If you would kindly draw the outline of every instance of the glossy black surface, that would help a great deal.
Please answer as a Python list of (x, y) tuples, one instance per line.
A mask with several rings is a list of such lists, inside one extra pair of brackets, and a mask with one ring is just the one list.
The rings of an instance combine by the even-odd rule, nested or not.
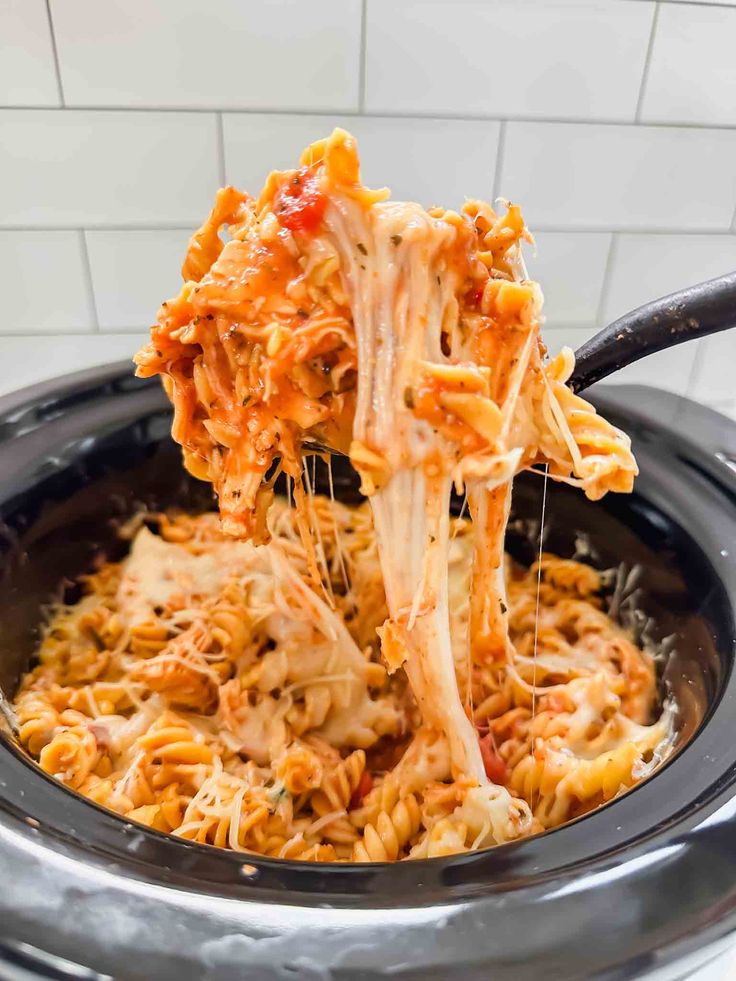
[(736, 271), (689, 287), (648, 303), (626, 314), (601, 330), (576, 351), (576, 366), (569, 383), (575, 392), (579, 392), (623, 367), (651, 354), (687, 341), (725, 330), (736, 326)]
[[(632, 434), (642, 471), (635, 496), (591, 504), (569, 488), (549, 485), (548, 547), (572, 555), (576, 531), (584, 531), (598, 565), (638, 564), (652, 636), (676, 635), (665, 679), (679, 692), (685, 735), (700, 730), (655, 777), (607, 808), (544, 836), (469, 856), (385, 866), (311, 866), (230, 853), (179, 841), (124, 822), (67, 791), (37, 770), (5, 736), (0, 747), (0, 883), (0, 936), (12, 956), (32, 957), (24, 943), (103, 973), (127, 977), (373, 977), (389, 967), (397, 977), (445, 978), (451, 972), (504, 979), (630, 976), (732, 930), (736, 922), (736, 807), (730, 805), (736, 779), (733, 656), (736, 597), (736, 475), (728, 461), (736, 458), (736, 427), (715, 413), (651, 390), (630, 386), (597, 394), (598, 405)], [(0, 507), (5, 555), (0, 593), (0, 685), (11, 692), (35, 644), (40, 607), (58, 591), (61, 578), (84, 570), (98, 551), (114, 554), (116, 525), (142, 503), (211, 507), (210, 489), (185, 477), (168, 436), (168, 409), (157, 387), (133, 381), (119, 365), (0, 400)], [(509, 547), (520, 559), (528, 558), (527, 524), (539, 515), (539, 477), (520, 481)], [(342, 486), (347, 496), (351, 485), (346, 471)]]

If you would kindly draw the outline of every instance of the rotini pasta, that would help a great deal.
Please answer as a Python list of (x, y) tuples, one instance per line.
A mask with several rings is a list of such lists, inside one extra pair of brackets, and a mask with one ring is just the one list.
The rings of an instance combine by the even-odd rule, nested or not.
[[(525, 277), (520, 242), (530, 238), (517, 205), (499, 215), (485, 202), (468, 201), (460, 213), (393, 200), (362, 185), (355, 141), (338, 130), (305, 150), (298, 170), (271, 173), (258, 199), (228, 187), (219, 192), (211, 214), (189, 243), (180, 295), (162, 305), (148, 345), (136, 356), (140, 376), (160, 375), (174, 408), (172, 431), (191, 474), (214, 484), (222, 527), (209, 515), (148, 515), (138, 527), (127, 559), (94, 572), (79, 605), (58, 610), (17, 700), (21, 737), (43, 768), (69, 786), (130, 818), (200, 843), (299, 860), (384, 861), (442, 855), (512, 840), (555, 825), (610, 799), (640, 779), (668, 751), (669, 715), (654, 721), (656, 686), (652, 660), (605, 614), (595, 570), (548, 555), (526, 572), (509, 566), (503, 552), (514, 474), (541, 465), (552, 478), (579, 485), (590, 499), (631, 488), (637, 468), (627, 439), (566, 386), (575, 361), (567, 349), (548, 363), (540, 335), (542, 290)], [(351, 510), (314, 495), (307, 462), (326, 450), (348, 453), (370, 504)], [(471, 521), (449, 518), (452, 487), (466, 493)], [(274, 483), (285, 473), (294, 506), (274, 498)]]
[[(434, 857), (480, 847), (555, 826), (614, 798), (642, 778), (668, 750), (669, 715), (657, 719), (654, 663), (603, 610), (602, 576), (590, 567), (545, 553), (528, 571), (508, 565), (506, 589), (513, 664), (465, 659), (460, 639), (467, 631), (473, 538), (472, 522), (454, 518), (450, 567), (451, 633), (458, 651), (457, 677), (491, 785), (453, 775), (446, 738), (424, 725), (401, 666), (390, 675), (381, 667), (376, 632), (387, 615), (378, 555), (367, 506), (352, 509), (316, 496), (314, 503), (334, 607), (355, 647), (336, 645), (331, 619), (317, 627), (305, 617), (304, 596), (288, 594), (291, 577), (309, 581), (309, 559), (301, 544), (294, 511), (278, 499), (271, 514), (272, 542), (258, 549), (222, 536), (215, 515), (153, 515), (137, 530), (128, 558), (86, 577), (81, 602), (57, 610), (46, 628), (37, 666), (27, 675), (15, 702), (21, 741), (47, 772), (72, 789), (132, 820), (194, 842), (300, 861), (387, 861)], [(141, 622), (161, 641), (156, 651), (138, 646)], [(291, 573), (274, 577), (271, 553), (278, 550)], [(372, 643), (360, 649), (356, 639), (371, 637)], [(99, 630), (108, 625), (104, 647)]]

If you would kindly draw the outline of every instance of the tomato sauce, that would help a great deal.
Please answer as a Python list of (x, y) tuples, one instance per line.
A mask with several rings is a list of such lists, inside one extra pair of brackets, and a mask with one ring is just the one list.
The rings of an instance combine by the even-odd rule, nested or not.
[(294, 232), (308, 234), (316, 232), (322, 220), (327, 202), (325, 195), (321, 192), (316, 175), (308, 168), (304, 167), (284, 183), (274, 196), (273, 209), (281, 225)]
[(479, 742), (482, 759), (487, 777), (494, 783), (500, 785), (505, 784), (508, 779), (508, 771), (505, 762), (498, 753), (495, 747), (492, 734), (490, 733), (480, 739)]

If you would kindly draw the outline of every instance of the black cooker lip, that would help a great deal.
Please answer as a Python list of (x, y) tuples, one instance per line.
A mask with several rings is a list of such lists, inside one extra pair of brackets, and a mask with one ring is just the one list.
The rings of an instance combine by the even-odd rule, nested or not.
[[(607, 930), (619, 931), (622, 951), (600, 953), (600, 966), (606, 977), (630, 976), (632, 963), (640, 967), (723, 935), (736, 927), (736, 854), (729, 844), (736, 829), (736, 809), (733, 805), (736, 765), (727, 750), (732, 729), (736, 683), (730, 670), (722, 679), (721, 694), (700, 731), (685, 748), (656, 775), (612, 804), (547, 834), (473, 855), (388, 866), (312, 866), (231, 853), (172, 839), (125, 821), (58, 785), (7, 742), (0, 750), (0, 870), (3, 866), (3, 850), (14, 838), (32, 853), (68, 855), (88, 869), (115, 870), (123, 893), (135, 880), (211, 897), (244, 900), (244, 910), (266, 904), (322, 908), (327, 932), (341, 908), (387, 911), (377, 927), (376, 944), (396, 942), (397, 909), (439, 906), (433, 928), (466, 963), (489, 965), (491, 949), (511, 939), (507, 914), (513, 910), (521, 918), (530, 906), (565, 935), (574, 935), (577, 921), (597, 909)], [(136, 393), (125, 365), (96, 369), (0, 401), (0, 426), (34, 426), (33, 414), (55, 413), (60, 401), (85, 399), (93, 388), (108, 394)], [(735, 486), (721, 466), (713, 463), (714, 441), (703, 439), (704, 460), (681, 448), (704, 535), (708, 530), (708, 512), (719, 517), (736, 544)], [(602, 393), (598, 400), (610, 414), (640, 415), (663, 445), (677, 437), (672, 428), (661, 431), (662, 413), (671, 416), (675, 399), (635, 386)], [(644, 890), (667, 922), (633, 928), (625, 908), (640, 901)], [(692, 405), (697, 424), (707, 429), (716, 419), (729, 453), (736, 449), (736, 427)], [(442, 919), (451, 905), (453, 924), (464, 923), (475, 947), (459, 944)], [(736, 604), (736, 577), (724, 562), (717, 571), (726, 584), (732, 609)], [(257, 914), (244, 913), (248, 931), (256, 930)], [(23, 864), (13, 865), (18, 888), (22, 887)], [(557, 977), (576, 977), (572, 953), (568, 970)], [(141, 900), (141, 916), (154, 910)], [(723, 500), (730, 493), (731, 512)], [(392, 963), (388, 950), (383, 963)]]
[[(688, 832), (698, 814), (710, 812), (729, 791), (713, 792), (720, 780), (729, 789), (736, 778), (736, 769), (713, 776), (701, 787), (702, 799), (693, 805), (699, 755), (707, 760), (712, 753), (707, 744), (719, 729), (723, 703), (733, 696), (730, 669), (721, 679), (720, 690), (699, 733), (651, 779), (605, 807), (548, 833), (480, 853), (402, 865), (318, 866), (250, 855), (240, 856), (204, 845), (179, 840), (130, 823), (82, 798), (49, 777), (5, 739), (7, 752), (0, 755), (0, 773), (9, 766), (13, 776), (3, 782), (22, 795), (27, 814), (22, 815), (0, 785), (0, 808), (16, 816), (27, 830), (27, 818), (38, 822), (50, 838), (74, 846), (81, 832), (87, 856), (128, 864), (134, 873), (155, 882), (164, 870), (177, 867), (180, 884), (226, 892), (235, 884), (259, 901), (282, 900), (287, 891), (295, 902), (329, 894), (333, 902), (348, 904), (368, 895), (374, 905), (388, 894), (394, 903), (400, 891), (411, 902), (430, 904), (438, 900), (438, 890), (444, 901), (532, 886), (574, 872), (579, 874), (634, 848), (650, 848), (664, 836)], [(150, 412), (150, 396), (159, 397), (158, 385), (132, 380), (127, 363), (88, 370), (0, 399), (0, 426), (18, 427), (25, 433), (62, 414), (65, 408), (112, 397), (134, 397)], [(641, 397), (632, 399), (608, 393), (608, 414), (638, 409), (649, 422)], [(696, 497), (690, 491), (690, 503), (700, 511), (717, 508), (699, 487)], [(687, 788), (678, 806), (677, 790)], [(731, 585), (736, 607), (736, 583)]]
[(698, 732), (648, 779), (596, 810), (536, 836), (474, 853), (402, 863), (340, 864), (299, 862), (235, 852), (177, 838), (130, 821), (76, 793), (43, 771), (6, 733), (0, 732), (0, 812), (25, 838), (36, 841), (44, 834), (52, 847), (70, 848), (103, 867), (112, 862), (124, 874), (148, 881), (190, 889), (216, 896), (230, 896), (235, 886), (240, 898), (297, 905), (323, 899), (347, 907), (370, 900), (372, 908), (393, 907), (399, 899), (418, 907), (543, 887), (613, 867), (622, 856), (627, 861), (676, 845), (678, 849), (692, 847), (687, 838), (733, 800), (734, 814), (730, 822), (736, 830), (736, 760), (723, 759), (720, 766), (701, 767), (702, 761), (716, 763), (716, 746), (722, 747), (732, 729), (736, 691), (736, 673), (730, 669), (723, 679), (720, 691)]
[[(53, 851), (62, 861), (61, 871), (46, 882), (72, 903), (85, 894), (99, 873), (102, 898), (97, 919), (99, 930), (74, 960), (124, 977), (127, 951), (109, 961), (102, 927), (117, 903), (135, 902), (140, 917), (155, 916), (173, 930), (191, 904), (185, 894), (201, 899), (204, 913), (211, 901), (238, 909), (237, 926), (213, 923), (206, 934), (215, 945), (234, 929), (255, 940), (263, 936), (266, 906), (276, 909), (273, 939), (281, 938), (290, 952), (280, 954), (287, 965), (323, 942), (325, 961), (342, 958), (333, 943), (337, 935), (347, 944), (360, 922), (344, 925), (340, 910), (371, 912), (372, 937), (379, 951), (361, 977), (373, 978), (389, 968), (398, 977), (405, 976), (395, 965), (403, 921), (411, 928), (416, 910), (438, 944), (455, 953), (454, 966), (469, 978), (488, 976), (488, 970), (508, 946), (519, 952), (519, 930), (534, 930), (542, 923), (558, 937), (570, 936), (570, 947), (554, 953), (563, 966), (545, 976), (563, 979), (640, 977), (648, 969), (723, 938), (736, 929), (736, 856), (732, 847), (735, 808), (732, 793), (736, 775), (732, 766), (714, 792), (690, 811), (633, 842), (605, 849), (594, 857), (545, 874), (542, 870), (495, 881), (493, 864), (478, 859), (497, 858), (567, 837), (599, 835), (596, 820), (653, 787), (666, 770), (613, 805), (536, 839), (499, 847), (481, 855), (377, 867), (329, 868), (235, 855), (205, 846), (167, 840), (165, 836), (130, 824), (58, 786), (55, 803), (75, 803), (78, 817), (84, 810), (105, 818), (111, 833), (126, 840), (125, 856), (98, 847), (98, 840), (80, 840), (91, 826), (76, 820), (67, 837), (52, 837), (27, 814), (9, 814), (3, 792), (3, 817), (0, 821), (0, 871), (8, 832), (24, 839), (21, 847), (9, 839), (17, 857), (28, 852), (41, 867), (48, 867)], [(601, 931), (577, 939), (594, 944), (610, 932), (619, 939), (620, 949), (588, 955), (585, 972), (572, 942), (586, 916)], [(537, 977), (549, 962), (546, 948), (498, 977), (512, 981)], [(52, 934), (40, 920), (29, 933), (16, 926), (12, 939), (38, 939), (42, 927), (42, 949), (60, 952)], [(279, 888), (259, 890), (250, 870), (279, 870)], [(336, 874), (358, 886), (349, 896), (330, 890)], [(319, 910), (319, 924), (304, 932), (299, 910)], [(35, 872), (15, 867), (14, 888), (24, 890)], [(149, 845), (177, 845), (156, 854), (163, 865), (150, 868)], [(475, 864), (476, 890), (464, 889), (462, 872)], [(162, 940), (162, 949), (140, 947), (141, 954), (157, 953), (167, 966), (172, 955)], [(37, 786), (41, 785), (32, 763), (17, 756)], [(431, 973), (428, 964), (426, 973), (407, 972), (407, 977), (447, 977), (447, 973)], [(112, 869), (115, 875), (116, 899), (106, 883)], [(198, 951), (187, 951), (188, 964), (198, 962)], [(258, 972), (223, 976), (271, 977)], [(240, 877), (229, 875), (245, 859)], [(642, 910), (657, 910), (649, 923)], [(177, 977), (161, 969), (156, 977)], [(329, 977), (353, 977), (338, 970)], [(4, 928), (0, 925), (0, 964)], [(85, 873), (77, 885), (76, 868)]]

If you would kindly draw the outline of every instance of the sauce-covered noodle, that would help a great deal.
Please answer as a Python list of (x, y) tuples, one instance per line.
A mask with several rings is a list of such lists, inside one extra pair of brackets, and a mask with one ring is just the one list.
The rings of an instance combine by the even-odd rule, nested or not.
[[(209, 517), (161, 519), (156, 534), (142, 527), (126, 562), (95, 575), (89, 598), (57, 618), (46, 639), (41, 663), (18, 701), (27, 745), (45, 768), (95, 799), (148, 824), (198, 840), (292, 858), (375, 860), (443, 854), (510, 840), (584, 812), (632, 785), (667, 750), (670, 718), (651, 721), (657, 698), (652, 663), (602, 611), (596, 572), (547, 555), (530, 572), (505, 567), (503, 542), (514, 474), (541, 464), (552, 479), (578, 484), (592, 500), (611, 490), (630, 491), (636, 470), (628, 439), (565, 385), (575, 363), (570, 350), (547, 362), (540, 336), (541, 290), (524, 276), (519, 243), (528, 235), (515, 205), (500, 217), (485, 203), (468, 201), (460, 213), (400, 202), (362, 186), (353, 138), (339, 130), (305, 150), (299, 170), (271, 174), (258, 200), (229, 187), (220, 191), (213, 212), (191, 241), (180, 295), (162, 307), (150, 343), (137, 356), (139, 375), (161, 375), (174, 407), (173, 434), (193, 475), (212, 482), (218, 495), (222, 536)], [(312, 495), (305, 459), (320, 447), (348, 453), (371, 509), (351, 510)], [(67, 647), (80, 644), (92, 606), (114, 636), (100, 635), (95, 678), (58, 679), (64, 658), (51, 641), (59, 630)], [(293, 482), (294, 508), (273, 501), (273, 483), (281, 471)], [(466, 494), (472, 523), (450, 518), (451, 488)], [(99, 708), (97, 684), (111, 684), (119, 694)]]

